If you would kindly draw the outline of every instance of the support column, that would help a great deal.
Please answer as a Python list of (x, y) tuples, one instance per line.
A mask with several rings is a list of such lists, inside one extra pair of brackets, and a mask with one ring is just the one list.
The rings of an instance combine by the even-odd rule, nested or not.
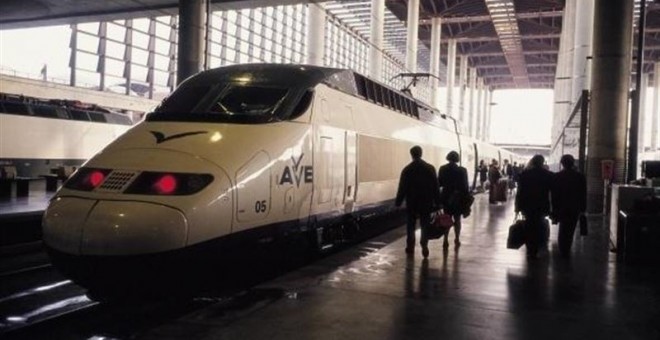
[(469, 114), (469, 128), (468, 128), (470, 136), (476, 138), (476, 100), (477, 92), (476, 94), (477, 74), (477, 68), (469, 68)]
[(453, 117), (455, 116), (454, 107), (453, 94), (453, 90), (455, 85), (456, 71), (456, 39), (449, 39), (448, 43), (447, 66), (447, 73), (446, 77), (447, 81), (447, 85), (446, 114)]
[(384, 0), (371, 0), (371, 21), (370, 25), (371, 39), (369, 51), (369, 74), (372, 79), (381, 80), (382, 76), (382, 68), (383, 56), (382, 52), (383, 48), (384, 26), (384, 11), (385, 5)]
[(592, 67), (592, 82), (591, 107), (589, 121), (587, 169), (587, 189), (588, 211), (592, 213), (599, 213), (603, 211), (604, 182), (601, 176), (601, 163), (605, 160), (614, 160), (613, 183), (619, 183), (624, 180), (624, 175), (626, 148), (626, 135), (628, 100), (628, 94), (630, 87), (630, 76), (632, 44), (632, 29), (634, 0), (624, 0), (612, 2), (607, 0), (596, 0), (595, 5), (594, 32), (594, 51)]
[(477, 83), (477, 90), (476, 113), (475, 136), (476, 139), (482, 140), (482, 116), (484, 84), (483, 78), (478, 78)]
[(488, 141), (490, 133), (489, 129), (490, 125), (490, 112), (492, 97), (492, 93), (486, 85), (484, 88), (484, 99), (483, 116), (484, 114), (482, 129), (482, 140)]
[(77, 24), (71, 24), (71, 31), (70, 42), (69, 46), (71, 52), (69, 62), (70, 74), (69, 85), (73, 87), (77, 85), (76, 77), (78, 44), (78, 31)]
[[(642, 75), (640, 93), (639, 91), (640, 99), (639, 125), (638, 144), (638, 153), (640, 154), (644, 153), (645, 149), (645, 130), (646, 102), (648, 89), (649, 79), (649, 73), (643, 73)], [(641, 174), (639, 171), (636, 173)]]
[(309, 12), (308, 11), (307, 40), (307, 63), (311, 65), (324, 66), (325, 40), (325, 29), (326, 17), (325, 4), (321, 2), (310, 2), (308, 6)]
[(592, 50), (593, 28), (594, 0), (572, 0), (576, 1), (575, 6), (575, 13), (574, 17), (578, 19), (574, 21), (574, 28), (573, 65), (573, 74), (572, 99), (576, 99), (581, 95), (581, 91), (587, 88), (587, 57), (591, 55)]
[[(431, 74), (436, 77), (440, 77), (441, 58), (440, 60), (441, 52), (441, 17), (432, 17), (431, 40), (430, 67), (429, 68)], [(440, 86), (438, 78), (432, 78), (430, 79), (432, 87), (431, 103), (434, 108), (439, 109), (439, 88)]]
[(459, 72), (459, 92), (458, 115), (458, 119), (462, 122), (463, 126), (467, 126), (466, 122), (465, 109), (466, 90), (467, 86), (468, 78), (468, 56), (464, 55), (460, 55)]
[(651, 132), (651, 152), (658, 152), (658, 124), (660, 112), (660, 62), (654, 62), (653, 95), (653, 100)]
[(179, 17), (178, 38), (179, 44), (178, 48), (177, 81), (179, 84), (189, 77), (199, 72), (203, 69), (205, 54), (204, 48), (205, 44), (207, 0), (179, 0)]
[(418, 36), (419, 14), (419, 0), (409, 0), (408, 3), (407, 28), (406, 62), (406, 68), (408, 72), (417, 72), (417, 50)]

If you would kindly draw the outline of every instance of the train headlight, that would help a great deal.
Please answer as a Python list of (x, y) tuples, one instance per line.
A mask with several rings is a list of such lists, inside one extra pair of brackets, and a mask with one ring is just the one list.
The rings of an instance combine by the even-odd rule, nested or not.
[(207, 186), (213, 181), (213, 176), (209, 174), (168, 173), (154, 172), (142, 172), (124, 192), (128, 194), (153, 195), (189, 195), (200, 191)]
[(64, 185), (64, 187), (75, 190), (87, 191), (91, 191), (100, 186), (105, 180), (107, 176), (111, 171), (110, 169), (86, 168), (80, 168)]

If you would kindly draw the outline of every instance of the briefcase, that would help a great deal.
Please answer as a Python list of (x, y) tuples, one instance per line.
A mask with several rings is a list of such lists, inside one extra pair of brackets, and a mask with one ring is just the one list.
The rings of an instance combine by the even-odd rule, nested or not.
[(509, 227), (509, 231), (507, 241), (507, 249), (518, 249), (525, 244), (526, 239), (525, 232), (525, 219), (519, 219), (519, 215), (514, 216), (514, 223)]

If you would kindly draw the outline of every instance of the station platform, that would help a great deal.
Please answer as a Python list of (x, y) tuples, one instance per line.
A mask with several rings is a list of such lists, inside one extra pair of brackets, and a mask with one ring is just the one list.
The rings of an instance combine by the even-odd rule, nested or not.
[(18, 198), (14, 195), (10, 199), (4, 200), (0, 200), (0, 247), (22, 243), (36, 241), (41, 239), (40, 221), (50, 199), (56, 192), (48, 192), (44, 189), (46, 185), (45, 180), (36, 180), (30, 184), (28, 196)]
[(600, 218), (590, 219), (590, 233), (587, 237), (576, 236), (571, 259), (558, 257), (556, 225), (551, 227), (550, 246), (536, 259), (526, 260), (525, 249), (511, 250), (506, 248), (508, 228), (514, 217), (512, 201), (496, 206), (488, 204), (486, 195), (477, 195), (472, 216), (464, 221), (461, 248), (454, 247), (452, 230), (448, 252), (442, 250), (442, 240), (430, 241), (430, 258), (424, 260), (418, 246), (414, 256), (405, 256), (405, 227), (397, 228), (359, 245), (328, 257), (247, 291), (242, 305), (215, 304), (140, 334), (141, 339), (462, 339), (660, 339), (660, 271), (657, 265), (628, 264), (617, 260), (616, 255), (609, 252), (607, 229)]

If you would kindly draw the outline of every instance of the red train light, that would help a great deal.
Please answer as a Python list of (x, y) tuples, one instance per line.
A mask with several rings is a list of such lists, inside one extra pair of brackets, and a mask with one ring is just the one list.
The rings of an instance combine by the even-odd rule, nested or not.
[(100, 170), (96, 170), (92, 172), (91, 172), (89, 176), (88, 177), (89, 184), (92, 188), (96, 188), (97, 187), (103, 182), (105, 178), (105, 174), (101, 171)]
[(154, 183), (154, 190), (160, 194), (171, 194), (175, 192), (177, 188), (177, 180), (175, 176), (170, 174), (166, 174), (161, 177)]

